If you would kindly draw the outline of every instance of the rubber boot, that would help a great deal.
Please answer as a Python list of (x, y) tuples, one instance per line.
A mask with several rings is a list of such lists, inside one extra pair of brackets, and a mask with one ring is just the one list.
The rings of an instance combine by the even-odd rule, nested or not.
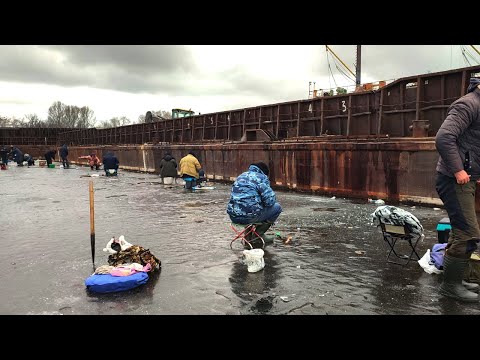
[[(253, 236), (251, 235), (253, 235), (250, 229), (246, 230), (245, 231), (246, 235), (244, 236), (247, 241), (251, 243)], [(253, 243), (251, 248), (250, 245), (248, 243), (244, 242), (244, 249), (249, 250), (251, 250), (253, 247)], [(245, 228), (246, 228), (250, 225), (246, 225)]]
[[(269, 236), (264, 233), (271, 227), (272, 223), (268, 222), (262, 222), (262, 223), (256, 226), (256, 230), (255, 231), (262, 239), (258, 238), (260, 237), (255, 236), (251, 242), (253, 247), (256, 248), (263, 248), (264, 243), (266, 244), (264, 245), (272, 244), (274, 239), (273, 236)], [(262, 241), (263, 238), (263, 243)]]
[(462, 284), (467, 290), (478, 293), (480, 288), (480, 285), (476, 283), (466, 282), (468, 281), (462, 280)]
[(458, 300), (468, 302), (474, 302), (478, 301), (478, 294), (475, 293), (468, 290), (463, 286), (462, 282), (465, 270), (468, 265), (469, 259), (462, 259), (453, 257), (446, 254), (444, 258), (443, 270), (443, 282), (440, 288), (440, 294)]

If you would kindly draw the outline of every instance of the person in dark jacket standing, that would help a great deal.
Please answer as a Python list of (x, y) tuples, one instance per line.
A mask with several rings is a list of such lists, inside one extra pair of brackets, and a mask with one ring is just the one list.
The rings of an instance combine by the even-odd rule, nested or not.
[(480, 79), (472, 78), (466, 94), (451, 104), (447, 112), (447, 116), (436, 135), (435, 144), (440, 155), (437, 165), (436, 190), (445, 207), (449, 217), (452, 230), (446, 249), (443, 266), (443, 282), (440, 288), (440, 294), (459, 300), (471, 302), (478, 301), (478, 284), (468, 283), (463, 280), (464, 273), (468, 265), (471, 254), (477, 249), (477, 244), (480, 239), (480, 231), (475, 212), (475, 198), (476, 184), (480, 182)]
[(59, 151), (61, 160), (64, 168), (69, 168), (68, 157), (68, 148), (66, 144), (63, 144)]
[[(227, 213), (233, 223), (242, 224), (262, 223), (256, 227), (256, 231), (263, 239), (265, 243), (273, 242), (273, 237), (266, 236), (265, 233), (277, 219), (283, 210), (280, 205), (276, 200), (276, 196), (271, 186), (268, 178), (269, 170), (268, 166), (262, 162), (250, 164), (249, 170), (239, 175), (232, 186), (231, 195), (227, 208)], [(254, 248), (262, 247), (262, 239), (258, 238), (247, 238)]]
[(0, 166), (1, 170), (7, 170), (8, 158), (9, 151), (8, 150), (4, 145), (0, 150)]
[(47, 166), (53, 163), (51, 162), (54, 160), (55, 160), (56, 151), (55, 150), (51, 150), (44, 154), (47, 164)]
[(103, 163), (105, 174), (107, 176), (117, 176), (118, 172), (119, 162), (116, 156), (111, 152), (107, 152), (103, 157), (102, 161)]
[(173, 158), (169, 152), (167, 152), (162, 159), (160, 163), (160, 176), (162, 180), (162, 183), (168, 185), (172, 184), (175, 180), (176, 183), (177, 171), (177, 164), (175, 158)]

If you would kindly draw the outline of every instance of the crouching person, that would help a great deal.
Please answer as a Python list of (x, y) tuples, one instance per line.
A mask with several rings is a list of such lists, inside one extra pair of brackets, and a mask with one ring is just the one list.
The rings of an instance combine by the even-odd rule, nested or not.
[(47, 166), (53, 164), (51, 163), (55, 160), (56, 150), (51, 150), (44, 154), (45, 159), (47, 163)]
[(92, 171), (93, 170), (99, 170), (99, 169), (101, 165), (100, 160), (96, 155), (95, 153), (91, 153), (90, 155), (84, 156), (80, 156), (79, 159), (86, 159)]
[(162, 183), (166, 185), (170, 185), (174, 183), (175, 182), (176, 184), (177, 170), (177, 164), (175, 158), (173, 158), (169, 152), (167, 152), (162, 159), (160, 163), (160, 176), (162, 180)]
[(10, 153), (12, 157), (12, 160), (17, 163), (17, 166), (23, 166), (24, 157), (22, 152), (17, 147), (11, 146), (11, 150)]
[(189, 151), (189, 153), (181, 159), (179, 163), (180, 171), (180, 175), (185, 182), (185, 189), (191, 189), (195, 187), (197, 183), (197, 179), (200, 177), (198, 171), (201, 170), (201, 165), (193, 151)]
[(111, 152), (107, 152), (104, 156), (102, 161), (103, 163), (105, 174), (107, 176), (117, 176), (118, 172), (119, 162), (116, 156)]
[[(282, 211), (280, 204), (276, 201), (276, 197), (275, 193), (271, 187), (268, 177), (269, 171), (268, 166), (262, 162), (251, 164), (248, 170), (237, 177), (232, 186), (230, 199), (227, 208), (227, 213), (233, 223), (240, 224), (245, 224), (260, 223), (256, 228), (256, 232), (261, 238), (255, 235), (246, 237), (254, 249), (263, 247), (262, 238), (266, 245), (273, 242), (273, 238), (264, 234), (277, 219)], [(250, 248), (247, 243), (245, 248)]]
[(27, 163), (28, 166), (32, 166), (35, 165), (35, 161), (32, 156), (28, 154), (24, 154), (24, 162), (28, 162)]

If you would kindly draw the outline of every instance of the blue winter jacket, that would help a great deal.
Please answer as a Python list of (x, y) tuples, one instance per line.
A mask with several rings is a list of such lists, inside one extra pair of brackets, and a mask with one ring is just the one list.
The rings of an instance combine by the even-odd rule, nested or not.
[(255, 165), (251, 165), (247, 171), (238, 176), (233, 184), (230, 199), (227, 208), (227, 213), (234, 223), (236, 218), (248, 219), (252, 219), (258, 216), (264, 208), (273, 206), (276, 202), (276, 196), (270, 185), (268, 177)]
[(66, 144), (65, 144), (60, 148), (59, 153), (61, 158), (67, 158), (68, 156), (68, 148)]
[(119, 162), (116, 156), (112, 155), (114, 154), (109, 152), (105, 154), (102, 160), (104, 166), (104, 170), (106, 170), (113, 169), (118, 170), (119, 164)]

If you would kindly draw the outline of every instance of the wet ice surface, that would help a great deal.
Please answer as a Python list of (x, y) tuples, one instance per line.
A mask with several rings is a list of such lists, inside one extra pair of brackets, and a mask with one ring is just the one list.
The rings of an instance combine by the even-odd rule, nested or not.
[[(385, 263), (387, 248), (378, 229), (370, 225), (369, 215), (375, 210), (376, 205), (360, 201), (277, 191), (277, 197), (284, 210), (272, 231), (294, 237), (287, 246), (279, 239), (265, 249), (265, 269), (256, 273), (247, 273), (247, 267), (239, 261), (243, 249), (238, 241), (233, 244), (234, 252), (228, 247), (233, 236), (225, 210), (231, 185), (215, 183), (216, 189), (189, 193), (180, 186), (163, 186), (156, 175), (121, 172), (117, 178), (81, 177), (96, 172), (84, 167), (68, 170), (10, 166), (8, 171), (0, 171), (1, 225), (0, 314), (317, 314), (480, 314), (480, 305), (462, 303), (440, 297), (437, 292), (441, 277), (428, 274), (414, 261), (406, 267)], [(102, 250), (111, 237), (124, 235), (127, 241), (150, 249), (162, 262), (162, 270), (146, 284), (130, 291), (111, 294), (88, 293), (83, 282), (92, 272), (89, 215), (89, 180), (94, 182), (95, 194), (96, 266), (107, 264), (107, 254)], [(425, 238), (416, 248), (421, 257), (436, 241), (436, 223), (447, 213), (424, 207), (399, 206), (417, 216), (425, 228)]]

